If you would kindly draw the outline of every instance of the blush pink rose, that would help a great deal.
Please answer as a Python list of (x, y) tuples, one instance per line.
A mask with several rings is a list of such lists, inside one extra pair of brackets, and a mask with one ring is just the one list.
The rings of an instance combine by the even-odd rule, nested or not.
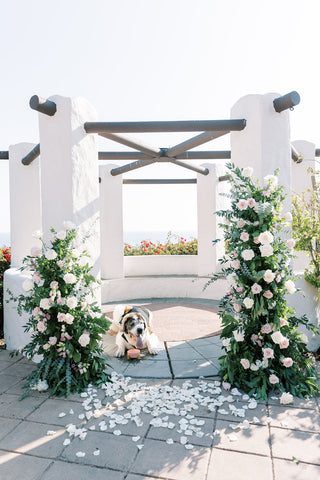
[(249, 239), (249, 234), (246, 232), (242, 232), (240, 236), (240, 239), (244, 242), (248, 241)]
[(234, 305), (234, 310), (239, 313), (240, 312), (242, 308), (241, 305), (240, 305), (236, 303)]
[(286, 319), (282, 318), (280, 318), (280, 326), (282, 327), (288, 324), (288, 321)]
[(287, 358), (283, 358), (282, 361), (283, 365), (287, 368), (291, 367), (293, 364), (293, 359), (290, 357), (285, 357)]
[(258, 284), (256, 283), (252, 285), (251, 289), (253, 293), (254, 294), (258, 294), (262, 291), (262, 287)]
[(279, 378), (275, 375), (273, 374), (269, 376), (269, 381), (271, 384), (275, 384), (279, 383)]
[(251, 208), (255, 207), (256, 203), (255, 199), (251, 198), (248, 200), (248, 204), (250, 208)]
[(237, 227), (239, 228), (243, 228), (245, 225), (245, 221), (242, 219), (240, 219), (237, 223)]
[(65, 314), (60, 312), (59, 312), (57, 316), (58, 322), (64, 322), (65, 320)]
[(283, 337), (283, 339), (280, 343), (279, 345), (280, 349), (284, 349), (288, 348), (289, 344), (289, 339), (285, 337)]
[(270, 348), (267, 348), (263, 349), (263, 355), (265, 359), (270, 359), (268, 358), (273, 359), (274, 357), (274, 350)]
[(57, 337), (53, 336), (54, 337), (49, 337), (49, 341), (50, 345), (55, 345), (57, 342)]
[(293, 239), (289, 239), (286, 241), (286, 245), (289, 249), (293, 249), (296, 243), (297, 242)]
[(243, 287), (236, 287), (236, 292), (241, 293), (243, 291)]
[(269, 290), (265, 292), (264, 291), (263, 295), (265, 298), (270, 299), (273, 297), (273, 293)]
[(278, 275), (275, 280), (276, 280), (277, 284), (278, 283), (281, 281), (281, 277), (282, 276)]
[(248, 359), (244, 359), (244, 358), (240, 360), (240, 362), (244, 369), (249, 369), (250, 367), (250, 363)]
[(38, 331), (42, 333), (46, 331), (47, 328), (44, 322), (43, 321), (39, 321), (37, 324), (37, 327)]
[(236, 270), (240, 268), (240, 261), (238, 260), (233, 260), (231, 263), (231, 267)]
[(254, 242), (255, 244), (259, 244), (260, 243), (259, 236), (255, 237), (254, 238)]
[(261, 333), (266, 334), (268, 334), (272, 332), (272, 326), (268, 323), (264, 325), (261, 329)]
[(247, 209), (249, 204), (248, 201), (249, 200), (242, 199), (241, 198), (237, 204), (237, 208), (242, 211), (242, 210), (246, 210)]

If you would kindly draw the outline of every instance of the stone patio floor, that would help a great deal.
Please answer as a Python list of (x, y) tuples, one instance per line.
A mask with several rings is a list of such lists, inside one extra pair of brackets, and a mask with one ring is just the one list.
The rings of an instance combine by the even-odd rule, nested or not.
[[(200, 437), (192, 435), (193, 448), (187, 450), (179, 440), (180, 436), (176, 431), (155, 427), (149, 423), (153, 417), (144, 413), (144, 423), (139, 427), (132, 422), (120, 426), (122, 434), (118, 436), (112, 432), (92, 429), (100, 420), (83, 418), (83, 397), (77, 394), (68, 398), (50, 398), (49, 393), (34, 392), (23, 400), (19, 401), (24, 380), (34, 368), (34, 364), (21, 357), (11, 358), (7, 350), (0, 350), (0, 480), (55, 480), (63, 476), (69, 480), (144, 480), (148, 479), (189, 480), (247, 480), (258, 475), (260, 480), (318, 480), (320, 476), (320, 398), (302, 399), (294, 398), (294, 405), (286, 406), (280, 405), (278, 397), (272, 394), (267, 402), (259, 402), (255, 409), (246, 411), (246, 418), (250, 424), (250, 428), (233, 430), (242, 420), (220, 409), (212, 412), (203, 407), (192, 411), (193, 422), (202, 422), (204, 435)], [(119, 359), (107, 359), (117, 372), (131, 377), (130, 383), (142, 382), (146, 388), (174, 387), (193, 388), (206, 381), (210, 386), (218, 379), (218, 359), (221, 349), (218, 323), (212, 329), (212, 315), (216, 307), (212, 304), (189, 303), (189, 305), (158, 301), (155, 310), (166, 312), (166, 316), (177, 319), (182, 313), (185, 320), (189, 310), (191, 317), (198, 311), (199, 318), (207, 316), (210, 327), (206, 337), (195, 338), (200, 330), (195, 328), (194, 336), (186, 341), (181, 340), (181, 325), (177, 331), (180, 335), (180, 340), (166, 339), (160, 334), (163, 343), (159, 354), (152, 358), (147, 354), (139, 361), (130, 361)], [(87, 438), (83, 441), (72, 436), (70, 445), (64, 445), (66, 426), (72, 422), (88, 430)], [(103, 389), (95, 394), (104, 406), (108, 400)], [(120, 397), (112, 406), (121, 412), (126, 405)], [(235, 404), (239, 409), (243, 402), (239, 396)], [(77, 451), (83, 451), (86, 456), (76, 457)], [(138, 442), (132, 441), (136, 435), (141, 436)], [(98, 446), (101, 455), (93, 455)], [(168, 437), (173, 438), (173, 443), (167, 444)], [(151, 307), (157, 303), (149, 301)], [(222, 392), (226, 397), (230, 392)]]

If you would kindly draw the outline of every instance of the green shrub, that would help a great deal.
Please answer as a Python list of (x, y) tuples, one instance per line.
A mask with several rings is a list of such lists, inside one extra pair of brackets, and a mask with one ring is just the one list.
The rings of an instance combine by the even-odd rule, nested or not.
[(193, 239), (189, 241), (182, 237), (169, 231), (165, 243), (158, 242), (154, 243), (150, 241), (144, 240), (140, 242), (140, 244), (132, 246), (126, 243), (125, 242), (124, 249), (124, 255), (127, 256), (150, 255), (197, 255), (198, 247), (198, 243), (197, 239)]

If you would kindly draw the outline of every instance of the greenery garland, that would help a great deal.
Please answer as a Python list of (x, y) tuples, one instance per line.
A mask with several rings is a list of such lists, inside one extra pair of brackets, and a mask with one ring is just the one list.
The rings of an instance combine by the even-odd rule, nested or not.
[[(25, 386), (26, 391), (22, 397), (23, 399), (31, 389), (43, 390), (52, 389), (52, 394), (68, 396), (74, 392), (81, 392), (90, 384), (100, 385), (108, 380), (109, 376), (105, 371), (106, 366), (102, 356), (101, 335), (105, 333), (110, 324), (101, 311), (94, 299), (94, 291), (97, 281), (90, 273), (91, 268), (88, 263), (88, 255), (83, 245), (85, 239), (81, 239), (74, 225), (70, 222), (64, 222), (65, 230), (57, 232), (51, 227), (52, 237), (50, 246), (43, 245), (42, 250), (33, 249), (32, 256), (28, 256), (24, 259), (22, 269), (27, 275), (23, 285), (26, 294), (14, 298), (10, 291), (11, 300), (16, 300), (18, 313), (27, 312), (30, 316), (25, 328), (25, 332), (31, 332), (31, 341), (19, 352), (31, 359), (36, 355), (42, 355), (42, 360), (28, 378)], [(39, 231), (35, 236), (42, 239)]]
[(318, 333), (317, 328), (310, 324), (306, 317), (299, 319), (294, 316), (294, 311), (288, 307), (285, 296), (296, 291), (290, 264), (295, 243), (293, 239), (283, 240), (280, 234), (284, 227), (289, 227), (292, 220), (291, 212), (281, 215), (284, 197), (283, 187), (278, 185), (277, 172), (264, 178), (264, 186), (260, 186), (258, 181), (252, 180), (253, 168), (240, 169), (228, 163), (232, 192), (231, 209), (217, 212), (225, 220), (222, 224), (226, 246), (226, 255), (220, 259), (221, 272), (212, 276), (206, 287), (219, 278), (226, 276), (229, 283), (229, 290), (220, 302), (223, 328), (221, 337), (225, 354), (220, 357), (220, 373), (224, 381), (242, 389), (250, 395), (266, 400), (269, 391), (275, 390), (283, 393), (283, 403), (291, 402), (291, 395), (302, 396), (312, 395), (319, 391), (312, 358), (307, 349), (307, 335), (298, 332), (299, 325), (303, 325), (314, 333)]

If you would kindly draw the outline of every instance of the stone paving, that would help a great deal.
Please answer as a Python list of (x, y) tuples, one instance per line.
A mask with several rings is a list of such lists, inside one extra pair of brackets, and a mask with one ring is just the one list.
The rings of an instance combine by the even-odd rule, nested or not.
[[(25, 377), (34, 369), (34, 364), (21, 357), (11, 358), (6, 350), (0, 350), (0, 480), (55, 480), (62, 476), (71, 480), (145, 480), (149, 479), (176, 480), (246, 480), (258, 475), (260, 480), (316, 480), (320, 479), (320, 398), (294, 399), (294, 405), (282, 406), (275, 394), (266, 402), (259, 402), (255, 409), (246, 410), (246, 416), (251, 428), (237, 428), (242, 419), (220, 409), (211, 411), (202, 406), (191, 412), (190, 418), (201, 423), (203, 436), (192, 435), (193, 449), (187, 449), (180, 441), (180, 434), (167, 428), (158, 428), (150, 423), (151, 415), (142, 414), (143, 425), (138, 426), (132, 421), (120, 426), (122, 434), (118, 436), (109, 430), (101, 431), (94, 426), (102, 419), (82, 419), (84, 398), (77, 394), (68, 398), (50, 398), (49, 393), (34, 392), (23, 400), (19, 401)], [(115, 359), (111, 362), (116, 371), (132, 378), (129, 383), (141, 382), (148, 388), (186, 388), (186, 383), (193, 388), (205, 381), (212, 386), (217, 379), (218, 365), (217, 359), (220, 353), (220, 340), (217, 335), (205, 338), (186, 341), (164, 342), (160, 354), (152, 359), (147, 354), (140, 362)], [(64, 445), (66, 435), (66, 425), (73, 423), (88, 430), (85, 441), (73, 436), (69, 445)], [(95, 394), (104, 406), (108, 399), (102, 389)], [(120, 397), (112, 406), (120, 412), (126, 405)], [(235, 403), (239, 409), (246, 403), (238, 396)], [(75, 455), (80, 451), (86, 452), (82, 458)], [(132, 441), (137, 434), (140, 438), (138, 442)], [(177, 421), (171, 415), (168, 421)], [(94, 454), (98, 447), (101, 455)], [(66, 412), (65, 417), (58, 416), (62, 412)]]

